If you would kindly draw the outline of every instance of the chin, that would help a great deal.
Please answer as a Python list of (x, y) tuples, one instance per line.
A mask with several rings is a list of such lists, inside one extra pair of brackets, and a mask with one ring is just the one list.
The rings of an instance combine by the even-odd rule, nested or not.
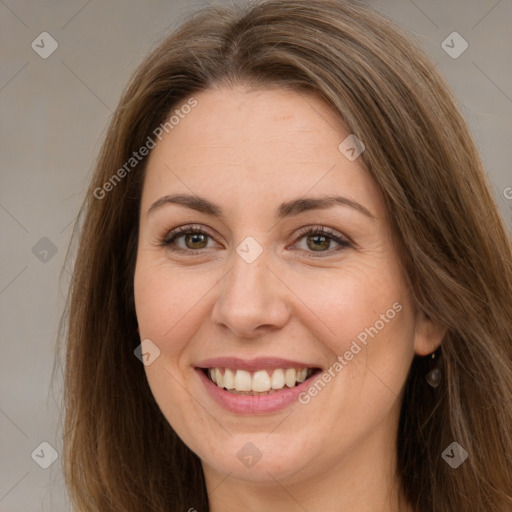
[[(304, 452), (303, 447), (305, 443), (297, 439), (285, 442), (277, 436), (272, 440), (268, 433), (244, 435), (231, 437), (223, 446), (214, 453), (201, 450), (206, 455), (202, 457), (203, 465), (209, 466), (215, 471), (224, 475), (228, 475), (232, 478), (246, 481), (275, 484), (275, 480), (282, 481), (298, 480), (310, 476), (314, 469), (312, 463), (317, 457)], [(200, 457), (202, 453), (196, 452)], [(318, 456), (319, 449), (315, 452)]]

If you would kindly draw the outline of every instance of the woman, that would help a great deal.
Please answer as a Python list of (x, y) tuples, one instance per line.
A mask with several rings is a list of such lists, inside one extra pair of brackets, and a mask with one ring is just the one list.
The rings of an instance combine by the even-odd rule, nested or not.
[(64, 464), (69, 493), (79, 511), (206, 510), (482, 511), (512, 510), (512, 359), (511, 328), (512, 254), (510, 241), (491, 194), (476, 147), (450, 90), (431, 62), (393, 23), (359, 4), (321, 0), (272, 0), (243, 8), (205, 8), (159, 45), (139, 68), (120, 101), (103, 146), (84, 206), (68, 314)]

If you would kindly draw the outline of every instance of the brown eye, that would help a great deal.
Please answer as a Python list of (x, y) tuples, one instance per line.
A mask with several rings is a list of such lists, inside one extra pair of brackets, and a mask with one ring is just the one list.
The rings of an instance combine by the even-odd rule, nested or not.
[[(180, 235), (184, 237), (186, 248), (195, 249), (200, 249), (205, 248), (205, 240), (208, 235), (197, 233), (192, 233), (190, 234)], [(179, 238), (178, 236), (174, 239)]]
[[(181, 251), (198, 251), (207, 248), (208, 240), (212, 237), (203, 230), (197, 227), (191, 226), (183, 226), (173, 230), (167, 234), (160, 244), (172, 250)], [(184, 239), (184, 245), (176, 243), (176, 240)]]
[[(301, 230), (296, 243), (304, 238), (306, 239), (306, 249), (300, 248), (307, 256), (314, 257), (311, 253), (318, 253), (330, 255), (334, 252), (338, 252), (352, 246), (350, 242), (329, 229), (324, 227), (312, 227)], [(333, 242), (339, 245), (334, 250), (329, 250)]]
[(329, 248), (331, 240), (330, 238), (322, 235), (312, 235), (307, 238), (308, 242), (308, 247), (315, 251)]

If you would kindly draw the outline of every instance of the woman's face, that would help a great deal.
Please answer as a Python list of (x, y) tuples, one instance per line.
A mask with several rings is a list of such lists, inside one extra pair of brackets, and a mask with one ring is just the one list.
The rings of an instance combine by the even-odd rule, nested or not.
[[(135, 299), (140, 335), (149, 354), (145, 369), (149, 384), (162, 413), (183, 441), (202, 459), (207, 480), (227, 474), (243, 480), (297, 482), (325, 474), (348, 462), (375, 468), (392, 460), (402, 391), (414, 353), (425, 355), (435, 350), (440, 338), (424, 314), (416, 311), (390, 238), (387, 215), (376, 188), (356, 154), (358, 149), (348, 135), (328, 106), (316, 97), (283, 90), (248, 91), (238, 87), (210, 89), (195, 96), (194, 108), (181, 109), (179, 119), (151, 152), (142, 196), (139, 240), (135, 279)], [(190, 234), (190, 224), (200, 232)], [(329, 197), (340, 198), (317, 204)]]

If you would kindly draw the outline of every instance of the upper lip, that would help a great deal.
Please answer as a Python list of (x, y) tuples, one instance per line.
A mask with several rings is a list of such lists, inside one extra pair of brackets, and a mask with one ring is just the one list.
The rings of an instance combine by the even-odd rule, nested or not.
[(209, 368), (222, 368), (239, 369), (248, 371), (267, 370), (281, 368), (321, 368), (320, 365), (298, 361), (291, 360), (274, 357), (260, 357), (252, 359), (243, 359), (235, 357), (219, 357), (204, 360), (194, 365), (198, 368), (208, 369)]

